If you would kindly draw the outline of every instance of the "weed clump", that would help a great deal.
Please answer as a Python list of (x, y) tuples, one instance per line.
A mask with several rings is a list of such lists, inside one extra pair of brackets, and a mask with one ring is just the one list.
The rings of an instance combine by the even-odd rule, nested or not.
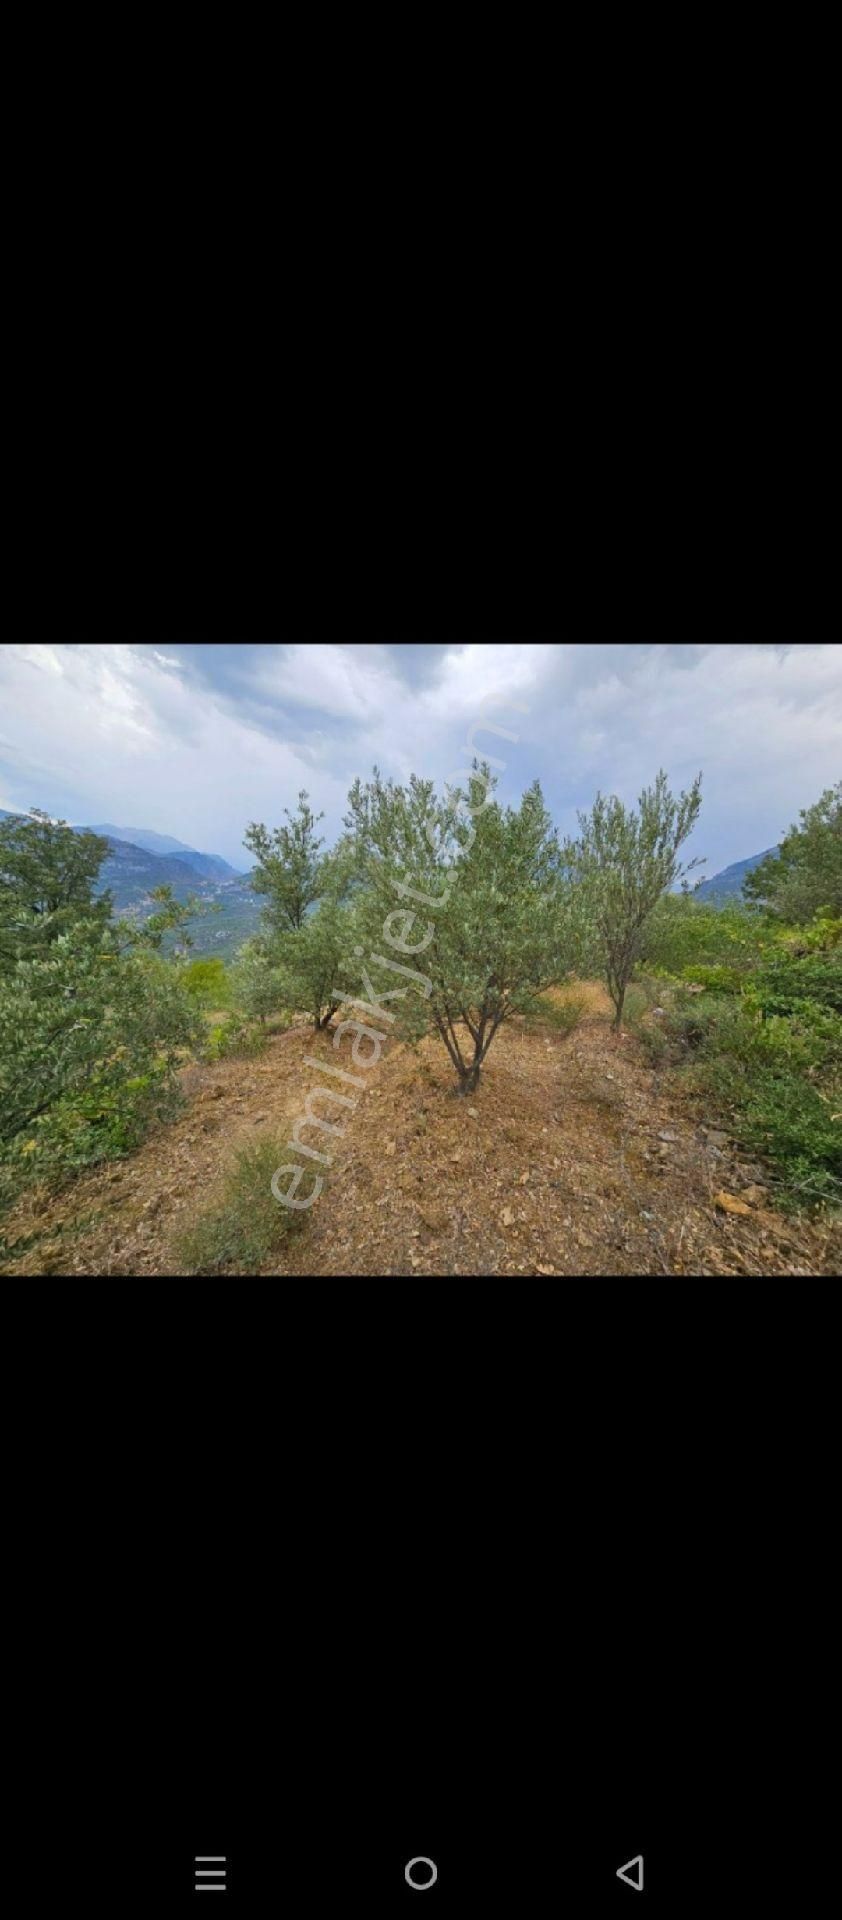
[(178, 1242), (178, 1253), (188, 1272), (199, 1275), (254, 1272), (282, 1247), (289, 1234), (300, 1224), (301, 1216), (275, 1199), (271, 1186), (272, 1176), (288, 1155), (288, 1147), (276, 1138), (266, 1137), (241, 1148), (232, 1162), (217, 1203), (182, 1232)]

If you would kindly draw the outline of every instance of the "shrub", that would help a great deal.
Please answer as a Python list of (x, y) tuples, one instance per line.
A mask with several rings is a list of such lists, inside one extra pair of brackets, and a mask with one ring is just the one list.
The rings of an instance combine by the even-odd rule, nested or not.
[(799, 1003), (811, 1002), (842, 1014), (842, 958), (837, 950), (830, 950), (798, 955), (782, 951), (769, 958), (753, 977), (752, 987), (765, 1012), (786, 1013)]
[(267, 1041), (265, 1033), (259, 1026), (251, 1025), (236, 1011), (232, 1011), (225, 1021), (211, 1028), (205, 1050), (206, 1058), (212, 1062), (236, 1057), (245, 1058), (257, 1057), (265, 1051)]
[(239, 1150), (225, 1178), (219, 1201), (182, 1233), (177, 1244), (181, 1260), (190, 1273), (205, 1275), (226, 1271), (247, 1273), (255, 1271), (279, 1250), (285, 1239), (299, 1224), (299, 1217), (275, 1199), (271, 1189), (271, 1178), (288, 1153), (286, 1144), (268, 1136)]
[(753, 983), (739, 996), (706, 994), (695, 998), (680, 987), (669, 993), (670, 1004), (657, 1029), (642, 1027), (639, 1035), (655, 1056), (670, 1046), (689, 1062), (693, 1086), (723, 1114), (734, 1138), (749, 1150), (765, 1155), (778, 1179), (778, 1197), (785, 1207), (842, 1200), (842, 1134), (839, 1123), (842, 1106), (842, 1017), (818, 1001), (789, 999), (786, 1012), (769, 1012), (762, 993)]
[(194, 1001), (209, 1009), (223, 1009), (229, 1006), (231, 1001), (231, 985), (224, 960), (220, 957), (193, 960), (183, 968), (181, 976), (185, 989)]
[(138, 1142), (151, 1116), (171, 1111), (178, 1097), (177, 1071), (186, 1051), (199, 1042), (203, 1023), (182, 988), (178, 969), (154, 953), (141, 950), (120, 954), (112, 932), (99, 933), (84, 922), (61, 934), (34, 958), (19, 962), (0, 982), (0, 1156), (7, 1164), (6, 1188), (44, 1177), (52, 1181), (77, 1168), (124, 1153)]
[(662, 894), (646, 930), (643, 953), (644, 963), (655, 973), (701, 979), (700, 969), (723, 966), (747, 973), (776, 938), (757, 912), (740, 903), (730, 902), (720, 907), (698, 900), (692, 893)]
[(701, 1082), (729, 1111), (732, 1130), (744, 1146), (765, 1154), (781, 1174), (781, 1200), (789, 1205), (842, 1199), (842, 1138), (830, 1104), (815, 1085), (795, 1071), (783, 1072), (779, 1066), (750, 1064), (723, 1053), (704, 1063), (700, 1076)]
[(563, 1034), (569, 1034), (575, 1029), (581, 1020), (585, 1004), (584, 996), (572, 992), (566, 994), (563, 1000), (547, 996), (541, 998), (536, 1002), (533, 1013), (527, 1015), (528, 1024), (547, 1025), (553, 1027)]
[(736, 994), (741, 992), (750, 976), (745, 968), (724, 965), (708, 966), (691, 966), (684, 968), (681, 976), (686, 983), (696, 983), (715, 993)]

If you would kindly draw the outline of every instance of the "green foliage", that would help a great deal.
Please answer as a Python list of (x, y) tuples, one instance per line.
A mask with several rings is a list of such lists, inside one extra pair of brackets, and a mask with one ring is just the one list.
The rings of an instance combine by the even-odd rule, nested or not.
[(120, 954), (113, 929), (94, 937), (87, 920), (59, 935), (37, 958), (22, 960), (0, 982), (0, 1154), (12, 1185), (34, 1177), (56, 1178), (70, 1169), (122, 1153), (138, 1141), (151, 1115), (171, 1110), (176, 1090), (175, 1074), (184, 1049), (198, 1044), (203, 1024), (183, 990), (176, 968), (148, 950)]
[(842, 786), (842, 781), (826, 790), (812, 807), (801, 811), (800, 824), (792, 827), (781, 843), (777, 854), (766, 858), (744, 880), (744, 890), (747, 899), (760, 903), (772, 917), (787, 923), (801, 924), (820, 914), (839, 916), (842, 912)]
[(752, 989), (762, 1010), (768, 1013), (787, 1013), (803, 1002), (810, 1002), (842, 1014), (842, 953), (837, 949), (825, 951), (815, 951), (802, 955), (781, 951), (768, 959), (752, 978)]
[(615, 1026), (621, 1024), (626, 991), (635, 968), (644, 953), (647, 930), (661, 895), (699, 862), (681, 865), (677, 853), (696, 823), (700, 808), (700, 774), (690, 790), (676, 799), (668, 787), (665, 772), (660, 771), (653, 786), (642, 791), (637, 810), (627, 809), (619, 799), (598, 794), (590, 814), (579, 814), (580, 837), (565, 844), (564, 857), (567, 869), (582, 894), (593, 934), (594, 950), (615, 1006)]
[(265, 942), (258, 938), (244, 944), (239, 951), (232, 971), (231, 986), (236, 1005), (250, 1017), (264, 1022), (268, 1017), (281, 1011), (286, 1004), (281, 974), (271, 957)]
[(700, 969), (726, 967), (736, 972), (748, 972), (763, 952), (771, 946), (774, 937), (757, 913), (740, 902), (729, 902), (719, 909), (698, 899), (690, 892), (664, 893), (658, 901), (646, 926), (640, 957), (641, 963), (654, 972), (700, 980)]
[(842, 916), (830, 914), (820, 911), (814, 917), (811, 923), (800, 930), (799, 942), (801, 950), (828, 952), (842, 945)]
[(53, 822), (43, 810), (32, 809), (29, 815), (0, 820), (0, 976), (10, 973), (19, 959), (31, 959), (46, 953), (62, 933), (84, 924), (95, 942), (110, 918), (110, 901), (107, 894), (95, 901), (92, 891), (109, 846), (106, 839), (88, 832), (78, 834), (64, 821)]
[(528, 1024), (537, 1027), (550, 1026), (563, 1035), (572, 1033), (581, 1021), (585, 1003), (583, 997), (569, 994), (562, 1001), (546, 997), (536, 1001), (533, 1012), (527, 1015)]
[[(366, 964), (376, 990), (385, 1000), (396, 1031), (415, 1041), (431, 1028), (439, 1034), (457, 1073), (461, 1092), (472, 1091), (499, 1026), (514, 1013), (535, 1011), (541, 994), (572, 971), (581, 952), (581, 902), (561, 875), (557, 840), (537, 782), (523, 797), (518, 809), (503, 808), (494, 797), (490, 772), (475, 762), (467, 791), (456, 788), (440, 799), (431, 782), (412, 777), (407, 788), (382, 780), (377, 768), (369, 784), (354, 783), (346, 823), (367, 890), (360, 907), (373, 949)], [(409, 987), (399, 969), (410, 975)]]
[(324, 842), (316, 834), (316, 828), (323, 815), (315, 816), (310, 808), (306, 791), (301, 790), (295, 815), (284, 809), (286, 824), (269, 831), (262, 823), (251, 823), (247, 829), (244, 844), (254, 855), (258, 865), (251, 879), (254, 891), (266, 898), (265, 920), (270, 933), (279, 935), (297, 931), (304, 925), (308, 910), (323, 892), (322, 867), (319, 851)]
[(657, 1027), (640, 1029), (651, 1055), (659, 1061), (670, 1046), (692, 1063), (692, 1079), (698, 1090), (713, 1100), (735, 1138), (746, 1148), (765, 1154), (778, 1178), (780, 1199), (788, 1205), (842, 1200), (842, 1016), (819, 998), (809, 999), (771, 989), (758, 973), (739, 997), (708, 994), (693, 997), (680, 988), (668, 995), (671, 1005)]
[(728, 1112), (732, 1130), (745, 1147), (764, 1153), (777, 1169), (781, 1182), (781, 1197), (785, 1204), (795, 1205), (825, 1201), (837, 1204), (842, 1198), (842, 1142), (838, 1113), (834, 1116), (828, 1096), (808, 1078), (794, 1071), (788, 1047), (783, 1052), (784, 1058), (774, 1060), (771, 1046), (767, 1063), (750, 1062), (725, 1052), (714, 1054), (703, 1063), (703, 1084)]
[(228, 1173), (218, 1202), (181, 1235), (178, 1245), (181, 1260), (191, 1274), (211, 1275), (220, 1272), (253, 1273), (278, 1252), (287, 1236), (299, 1226), (299, 1217), (275, 1199), (271, 1187), (272, 1176), (288, 1155), (287, 1145), (270, 1137), (263, 1138), (239, 1150)]
[(196, 896), (192, 895), (182, 902), (175, 895), (171, 885), (164, 884), (151, 889), (148, 897), (156, 903), (157, 910), (140, 922), (122, 918), (116, 922), (123, 944), (131, 948), (159, 952), (166, 942), (179, 956), (192, 946), (192, 936), (188, 929), (188, 923), (195, 915), (214, 911), (213, 907), (207, 908)]
[(267, 1044), (266, 1034), (261, 1027), (250, 1024), (237, 1010), (232, 1010), (224, 1022), (212, 1027), (203, 1049), (204, 1057), (211, 1062), (234, 1058), (256, 1058), (264, 1052)]
[(316, 1029), (326, 1027), (338, 1009), (344, 993), (350, 990), (346, 980), (343, 985), (342, 971), (357, 968), (353, 950), (359, 943), (363, 932), (357, 907), (344, 905), (333, 899), (325, 899), (297, 933), (288, 935), (276, 944), (277, 970), (281, 1002), (309, 1014)]
[(224, 1009), (231, 1004), (231, 982), (224, 960), (218, 957), (194, 959), (182, 971), (182, 979), (185, 990), (195, 1002), (206, 1009)]
[(748, 970), (739, 968), (721, 965), (715, 966), (688, 967), (684, 971), (684, 978), (686, 982), (700, 985), (715, 993), (738, 994), (743, 990), (749, 977)]

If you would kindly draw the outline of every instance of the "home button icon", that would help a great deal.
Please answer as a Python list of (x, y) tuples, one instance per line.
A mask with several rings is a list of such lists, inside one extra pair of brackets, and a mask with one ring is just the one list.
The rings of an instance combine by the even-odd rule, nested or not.
[(418, 1891), (427, 1891), (435, 1885), (438, 1877), (438, 1872), (435, 1862), (427, 1856), (415, 1856), (405, 1866), (405, 1880), (412, 1889)]

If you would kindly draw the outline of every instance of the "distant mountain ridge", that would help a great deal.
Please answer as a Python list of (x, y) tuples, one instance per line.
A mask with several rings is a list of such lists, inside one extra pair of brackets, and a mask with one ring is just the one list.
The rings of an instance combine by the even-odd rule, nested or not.
[(741, 861), (733, 863), (716, 875), (703, 881), (695, 890), (694, 897), (706, 903), (715, 905), (720, 901), (742, 897), (742, 887), (745, 877), (770, 855), (777, 855), (779, 848), (775, 846)]
[[(115, 912), (143, 921), (156, 909), (151, 892), (162, 884), (170, 886), (176, 899), (185, 902), (191, 895), (214, 911), (196, 915), (188, 927), (195, 956), (211, 954), (230, 960), (238, 947), (258, 930), (262, 903), (252, 890), (249, 874), (240, 874), (219, 856), (198, 854), (175, 840), (170, 851), (156, 851), (128, 841), (123, 835), (129, 830), (76, 826), (74, 832), (92, 831), (108, 840), (109, 850), (100, 869), (95, 893), (111, 892)], [(0, 818), (26, 817), (0, 808)], [(151, 829), (145, 837), (165, 841), (168, 837), (151, 834)]]
[(244, 870), (236, 868), (219, 855), (201, 852), (172, 837), (144, 828), (123, 828), (108, 824), (98, 824), (86, 827), (78, 826), (77, 831), (88, 831), (135, 846), (157, 856), (169, 856), (183, 861), (200, 874), (219, 879), (239, 877)]

